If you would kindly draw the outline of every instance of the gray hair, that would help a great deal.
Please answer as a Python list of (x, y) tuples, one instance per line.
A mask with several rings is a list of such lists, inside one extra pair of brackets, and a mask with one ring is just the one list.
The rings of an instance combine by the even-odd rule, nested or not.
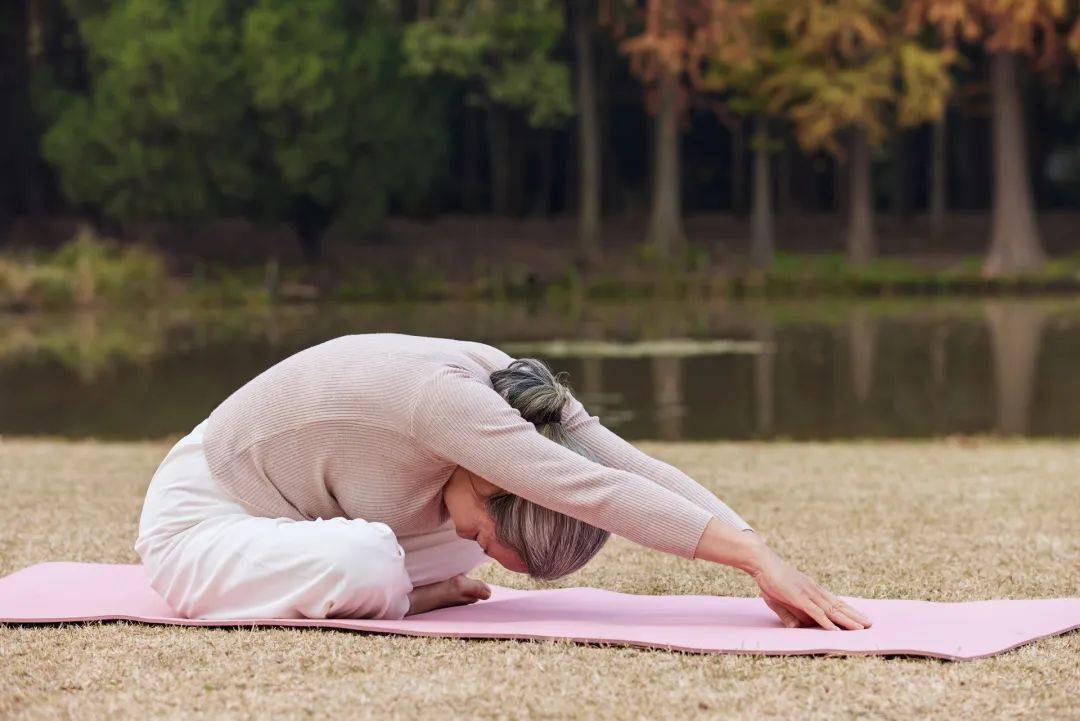
[[(543, 580), (558, 579), (581, 568), (599, 552), (609, 537), (608, 532), (574, 518), (547, 508), (510, 493), (497, 493), (487, 498), (487, 509), (495, 523), (496, 536), (501, 542), (517, 552), (524, 561), (530, 576)], [(546, 364), (534, 358), (523, 358), (514, 361), (505, 369), (492, 372), (489, 376), (494, 389), (545, 437), (591, 460), (596, 460), (588, 450), (571, 436), (562, 425), (562, 409), (571, 396), (569, 387), (564, 383), (565, 373), (553, 374)]]

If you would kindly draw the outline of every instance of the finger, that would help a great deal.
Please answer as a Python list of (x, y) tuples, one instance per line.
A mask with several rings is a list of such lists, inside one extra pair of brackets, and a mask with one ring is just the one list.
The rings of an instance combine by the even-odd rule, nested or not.
[(817, 625), (813, 618), (796, 606), (787, 605), (788, 610), (799, 620), (800, 626), (813, 626)]
[(798, 621), (800, 626), (813, 626), (817, 625), (813, 618), (797, 606), (790, 603), (773, 599), (778, 603), (784, 606)]
[(870, 627), (871, 623), (869, 618), (842, 599), (838, 599), (839, 608), (842, 613), (850, 619), (858, 623), (864, 628)]
[(816, 585), (810, 597), (817, 602), (818, 606), (824, 610), (830, 619), (840, 626), (848, 630), (862, 630), (864, 625), (848, 615), (843, 603), (828, 591)]
[(785, 627), (792, 628), (798, 627), (800, 623), (796, 616), (789, 611), (783, 604), (767, 596), (762, 596), (768, 607), (778, 616)]
[(767, 593), (762, 593), (763, 597), (769, 598), (775, 603), (783, 606), (787, 611), (793, 615), (798, 622), (800, 626), (813, 626), (817, 624), (811, 616), (810, 616), (797, 605), (789, 601), (778, 598)]
[(828, 616), (838, 625), (847, 630), (864, 630), (864, 625), (849, 617), (839, 605), (833, 608), (827, 609)]
[(872, 624), (870, 618), (860, 611), (845, 601), (841, 600), (845, 613), (850, 617), (862, 623), (865, 628), (869, 628)]
[(810, 593), (811, 598), (832, 622), (841, 627), (850, 630), (862, 630), (863, 625), (853, 620), (843, 611), (843, 607), (839, 600), (823, 588), (819, 587)]
[(828, 630), (840, 630), (828, 616), (825, 611), (816, 604), (811, 598), (807, 597), (800, 606), (819, 626)]

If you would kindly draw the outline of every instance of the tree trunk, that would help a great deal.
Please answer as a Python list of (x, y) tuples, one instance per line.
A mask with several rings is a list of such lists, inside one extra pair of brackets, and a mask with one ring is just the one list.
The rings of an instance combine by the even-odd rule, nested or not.
[(1027, 433), (1030, 421), (1030, 412), (1044, 327), (1046, 323), (1046, 313), (1042, 308), (1006, 303), (991, 303), (986, 306), (986, 315), (991, 337), (994, 358), (997, 396), (997, 431), (1004, 435), (1021, 435)]
[(476, 108), (466, 107), (463, 120), (464, 128), (462, 170), (461, 199), (462, 207), (466, 212), (473, 213), (479, 211), (481, 190), (482, 162), (480, 157), (481, 139), (481, 114)]
[(929, 185), (930, 189), (929, 206), (930, 235), (934, 244), (939, 247), (944, 240), (948, 198), (947, 191), (947, 113), (943, 114), (932, 126), (931, 160)]
[(506, 110), (493, 105), (489, 110), (487, 122), (490, 168), (491, 210), (494, 215), (509, 215), (511, 190), (510, 187), (512, 174), (509, 119)]
[(746, 135), (742, 117), (736, 117), (729, 127), (732, 140), (732, 157), (730, 169), (731, 199), (731, 209), (735, 215), (744, 216), (746, 212), (746, 144)]
[(834, 156), (831, 163), (832, 171), (832, 210), (838, 215), (848, 213), (851, 205), (850, 191), (851, 181), (851, 161), (845, 162), (841, 159)]
[(552, 192), (554, 185), (554, 160), (553, 156), (555, 151), (553, 134), (552, 130), (541, 128), (536, 131), (537, 165), (537, 188), (532, 210), (534, 215), (547, 216), (550, 210)]
[(753, 265), (763, 269), (771, 267), (774, 259), (774, 223), (770, 166), (769, 140), (767, 119), (760, 115), (756, 120), (754, 143), (754, 177), (753, 181), (751, 254)]
[(573, 4), (574, 19), (578, 100), (579, 181), (578, 236), (580, 252), (583, 259), (590, 264), (598, 262), (601, 256), (601, 143), (594, 54), (594, 40), (592, 35), (593, 3), (582, 0)]
[(900, 129), (895, 131), (892, 141), (892, 186), (891, 199), (892, 213), (896, 220), (897, 227), (902, 227), (908, 218), (909, 210), (909, 199), (907, 189), (907, 151), (908, 147), (907, 138), (904, 130)]
[(977, 156), (979, 152), (973, 141), (979, 134), (976, 122), (968, 115), (959, 112), (954, 119), (955, 130), (953, 134), (954, 138), (956, 157), (958, 161), (954, 167), (957, 176), (956, 195), (952, 200), (956, 207), (969, 210), (979, 206), (979, 192), (982, 185), (981, 174), (978, 169)]
[(661, 71), (658, 90), (658, 111), (655, 119), (653, 175), (650, 224), (648, 234), (648, 242), (655, 248), (658, 258), (668, 260), (676, 250), (681, 250), (684, 240), (681, 211), (680, 162), (680, 140), (677, 78), (666, 71)]
[(616, 106), (613, 87), (614, 83), (613, 78), (622, 56), (608, 44), (604, 43), (593, 47), (597, 51), (596, 64), (597, 91), (599, 112), (602, 166), (600, 174), (604, 181), (601, 186), (601, 214), (605, 209), (608, 213), (621, 211), (625, 204), (617, 152), (614, 146), (614, 118)]
[(1041, 246), (1035, 214), (1032, 186), (1028, 170), (1019, 80), (1019, 55), (1001, 52), (991, 55), (991, 69), (993, 112), (993, 141), (994, 181), (990, 251), (984, 267), (985, 274), (993, 276), (1035, 269), (1045, 262), (1046, 256)]
[(527, 126), (520, 113), (506, 110), (507, 127), (508, 171), (508, 192), (506, 214), (515, 217), (521, 217), (526, 211), (526, 186), (528, 166), (528, 149), (530, 145), (530, 139), (533, 135), (533, 129)]
[(849, 166), (850, 189), (849, 194), (849, 217), (847, 233), (847, 256), (850, 263), (858, 265), (866, 264), (875, 254), (875, 242), (873, 224), (873, 205), (871, 185), (870, 149), (866, 131), (857, 127), (852, 133)]
[(792, 213), (792, 150), (789, 143), (785, 142), (783, 152), (779, 155), (777, 185), (777, 209), (780, 214), (786, 217)]
[[(35, 113), (29, 105), (23, 111), (27, 120), (31, 147), (23, 150), (25, 161), (23, 188), (26, 213), (32, 217), (39, 217), (44, 214), (45, 192), (42, 185), (43, 177), (40, 154), (38, 148), (40, 137), (38, 120)], [(29, 89), (42, 59), (45, 49), (45, 8), (43, 0), (27, 0), (26, 9), (26, 69), (25, 86), (27, 90), (25, 98), (29, 101)]]

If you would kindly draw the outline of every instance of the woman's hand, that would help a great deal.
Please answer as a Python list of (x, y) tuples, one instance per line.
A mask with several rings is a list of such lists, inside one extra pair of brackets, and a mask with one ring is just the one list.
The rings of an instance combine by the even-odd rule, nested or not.
[(760, 552), (760, 557), (750, 572), (761, 590), (764, 601), (789, 628), (816, 624), (828, 630), (859, 630), (870, 627), (871, 622), (869, 618), (819, 585), (807, 575), (799, 571), (778, 556), (774, 551), (763, 544)]
[(714, 518), (708, 524), (699, 543), (695, 557), (739, 568), (749, 573), (758, 584), (765, 602), (788, 627), (817, 624), (823, 628), (832, 630), (845, 629), (856, 630), (871, 627), (870, 619), (850, 605), (836, 597), (782, 559), (753, 531), (739, 531)]

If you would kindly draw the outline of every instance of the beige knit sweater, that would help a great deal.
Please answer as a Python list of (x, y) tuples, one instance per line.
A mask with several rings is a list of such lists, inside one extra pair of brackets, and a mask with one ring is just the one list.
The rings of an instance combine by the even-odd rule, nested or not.
[(493, 347), (475, 342), (387, 333), (345, 336), (308, 348), (274, 365), (237, 390), (212, 412), (203, 438), (206, 457), (215, 480), (253, 514), (301, 520), (342, 516), (386, 523), (400, 536), (429, 532), (447, 520), (441, 489), (458, 464), (505, 490), (654, 549), (692, 559), (707, 522), (714, 516), (741, 530), (750, 526), (714, 495), (674, 467), (651, 458), (607, 429), (573, 397), (563, 410), (563, 425), (601, 461), (596, 463), (547, 439), (492, 389), (488, 374), (509, 364), (514, 358)]

